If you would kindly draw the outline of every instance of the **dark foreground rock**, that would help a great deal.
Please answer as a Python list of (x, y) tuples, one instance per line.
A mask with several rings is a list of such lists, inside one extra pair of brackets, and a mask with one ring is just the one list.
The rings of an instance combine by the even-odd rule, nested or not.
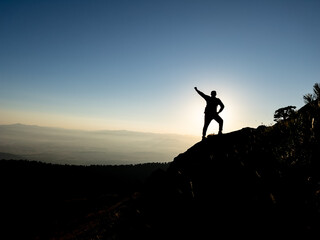
[(262, 126), (256, 129), (248, 128), (222, 135), (214, 135), (196, 144), (186, 151), (175, 158), (166, 171), (162, 170), (155, 171), (146, 182), (142, 191), (118, 206), (108, 213), (114, 219), (100, 238), (107, 239), (225, 239), (232, 237), (237, 238), (257, 239), (270, 238), (285, 238), (315, 239), (320, 237), (320, 198), (320, 173), (319, 108), (311, 108), (298, 113), (290, 119), (279, 123), (271, 127)]

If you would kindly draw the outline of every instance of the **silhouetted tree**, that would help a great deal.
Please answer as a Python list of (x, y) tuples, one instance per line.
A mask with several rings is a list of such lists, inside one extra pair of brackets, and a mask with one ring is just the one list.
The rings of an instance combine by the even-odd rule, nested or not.
[(288, 107), (284, 107), (279, 109), (275, 111), (274, 116), (274, 121), (279, 122), (279, 121), (288, 119), (291, 115), (295, 113), (295, 110), (293, 110), (297, 107), (295, 106), (286, 106)]
[(313, 87), (313, 93), (309, 93), (304, 95), (303, 97), (305, 104), (309, 104), (315, 102), (317, 99), (319, 102), (320, 96), (320, 85), (319, 83), (315, 83)]

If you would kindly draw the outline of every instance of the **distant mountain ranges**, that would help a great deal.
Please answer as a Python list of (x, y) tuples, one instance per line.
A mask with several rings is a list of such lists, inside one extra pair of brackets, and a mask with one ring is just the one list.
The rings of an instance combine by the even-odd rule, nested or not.
[(67, 129), (34, 126), (19, 124), (11, 125), (0, 125), (0, 159), (26, 159), (51, 163), (84, 165), (99, 164), (103, 164), (107, 165), (114, 164), (132, 164), (152, 162), (169, 162), (184, 149), (189, 147), (196, 141), (197, 137), (171, 134), (161, 134), (125, 131), (124, 130), (114, 131), (110, 130), (98, 131), (65, 130)]
[(0, 159), (7, 160), (18, 160), (23, 159), (23, 157), (18, 155), (7, 153), (0, 152)]

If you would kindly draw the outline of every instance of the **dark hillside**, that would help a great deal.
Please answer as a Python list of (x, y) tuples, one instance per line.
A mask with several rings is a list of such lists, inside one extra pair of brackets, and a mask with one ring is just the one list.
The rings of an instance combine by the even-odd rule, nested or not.
[(143, 183), (150, 174), (157, 169), (167, 169), (168, 163), (151, 163), (131, 165), (101, 165), (83, 166), (51, 164), (32, 161), (20, 160), (0, 160), (0, 167), (1, 205), (0, 207), (3, 226), (2, 236), (7, 236), (2, 239), (50, 239), (54, 236), (59, 235), (59, 232), (68, 232), (82, 224), (92, 220), (89, 216), (95, 215), (100, 211), (108, 208), (130, 195), (136, 191), (140, 191)]
[(289, 119), (280, 122), (270, 127), (247, 128), (227, 134), (210, 136), (176, 157), (169, 167), (167, 171), (155, 171), (146, 183), (140, 198), (133, 198), (109, 213), (113, 220), (113, 225), (106, 225), (107, 233), (101, 235), (101, 239), (132, 239), (133, 236), (148, 239), (206, 239), (240, 237), (253, 239), (270, 238), (284, 238), (297, 237), (301, 239), (319, 239), (320, 235), (320, 156), (319, 152), (320, 140), (320, 117), (319, 107), (306, 106), (303, 111), (299, 112)]

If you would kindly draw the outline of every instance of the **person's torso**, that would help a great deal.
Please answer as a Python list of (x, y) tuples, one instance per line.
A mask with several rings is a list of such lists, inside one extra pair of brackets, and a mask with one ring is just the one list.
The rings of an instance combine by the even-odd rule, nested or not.
[(217, 98), (209, 97), (211, 98), (206, 99), (207, 104), (205, 109), (205, 113), (217, 113), (217, 107), (220, 103), (219, 99)]

